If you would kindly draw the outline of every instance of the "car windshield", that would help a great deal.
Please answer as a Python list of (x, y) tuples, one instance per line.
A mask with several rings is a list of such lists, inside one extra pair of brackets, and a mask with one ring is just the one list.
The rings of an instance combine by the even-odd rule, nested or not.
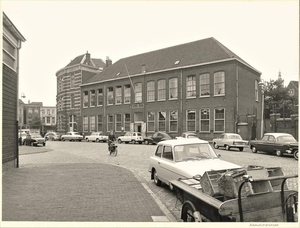
[(228, 135), (228, 139), (242, 139), (240, 135)]
[(209, 144), (205, 143), (196, 143), (198, 144), (193, 144), (181, 145), (175, 146), (174, 149), (175, 161), (177, 162), (191, 160), (197, 160), (206, 159), (217, 158), (217, 156)]
[(286, 135), (284, 136), (279, 136), (277, 139), (278, 142), (297, 142), (295, 138), (292, 136)]
[(42, 138), (40, 134), (34, 133), (36, 134), (31, 134), (31, 138)]
[(79, 133), (77, 132), (72, 133), (75, 135), (79, 135)]

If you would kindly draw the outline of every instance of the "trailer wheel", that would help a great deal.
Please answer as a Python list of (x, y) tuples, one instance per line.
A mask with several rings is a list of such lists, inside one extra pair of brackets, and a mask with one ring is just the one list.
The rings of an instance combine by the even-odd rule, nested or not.
[(294, 157), (297, 161), (298, 159), (298, 150), (296, 150), (293, 155), (294, 155)]
[(185, 222), (202, 222), (201, 216), (199, 211), (197, 211), (197, 210), (193, 203), (189, 201), (187, 201), (183, 204), (182, 208), (181, 219)]

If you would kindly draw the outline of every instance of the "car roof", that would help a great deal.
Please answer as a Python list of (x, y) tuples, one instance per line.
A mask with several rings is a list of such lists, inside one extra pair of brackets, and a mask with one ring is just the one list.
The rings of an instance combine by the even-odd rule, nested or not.
[(196, 139), (190, 138), (192, 139), (187, 139), (179, 140), (175, 139), (162, 141), (157, 144), (160, 145), (166, 145), (175, 146), (180, 145), (195, 144), (199, 144), (199, 143), (203, 144), (207, 144), (210, 142), (203, 140)]
[(291, 134), (285, 133), (266, 133), (264, 134), (265, 136), (272, 135), (276, 137), (285, 135), (288, 136), (293, 136)]

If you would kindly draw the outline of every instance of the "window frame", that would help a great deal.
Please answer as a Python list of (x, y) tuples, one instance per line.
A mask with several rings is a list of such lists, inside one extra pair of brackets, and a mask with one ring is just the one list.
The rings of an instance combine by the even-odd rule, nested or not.
[[(186, 112), (186, 131), (191, 132), (196, 132), (196, 117), (197, 119), (196, 113), (196, 109), (187, 109)], [(195, 116), (194, 120), (190, 119), (188, 119), (189, 110), (192, 114), (193, 111)], [(189, 124), (188, 123), (193, 121), (194, 123), (194, 130), (192, 130), (189, 128)]]
[[(210, 109), (208, 108), (201, 108), (199, 111), (199, 131), (205, 133), (209, 133), (210, 131)], [(202, 123), (203, 121), (208, 122), (208, 130), (202, 130)], [(208, 115), (208, 118), (206, 119), (202, 119), (202, 112), (205, 111), (208, 113), (206, 114), (203, 113), (203, 115)]]
[[(158, 131), (166, 131), (166, 126), (167, 116), (167, 112), (165, 111), (158, 111), (157, 113), (157, 117)], [(164, 119), (165, 120), (161, 120), (160, 117), (160, 116), (164, 116)], [(164, 115), (163, 114), (164, 112)]]
[[(199, 77), (199, 91), (200, 97), (210, 97), (210, 74), (208, 73), (202, 73), (204, 74), (200, 74)], [(206, 94), (202, 95), (202, 87), (204, 86), (208, 86), (208, 94)], [(203, 76), (207, 76), (208, 78), (208, 83), (207, 83), (205, 84), (201, 82), (206, 80), (201, 80)]]
[[(96, 91), (94, 90), (90, 90), (90, 107), (95, 107), (96, 105)], [(93, 103), (95, 104), (92, 104)]]
[[(197, 94), (196, 84), (197, 84), (196, 80), (196, 76), (194, 75), (190, 75), (186, 77), (186, 98), (188, 99), (192, 98), (196, 98)], [(188, 80), (191, 78), (193, 80)], [(192, 93), (190, 96), (189, 93)], [(190, 81), (191, 83), (191, 84), (189, 83)]]
[(160, 79), (159, 81), (158, 79), (157, 90), (157, 100), (160, 101), (165, 101), (166, 99), (166, 79)]
[(121, 105), (122, 103), (122, 86), (116, 86), (115, 93), (115, 104), (117, 105)]
[(114, 105), (114, 87), (110, 86), (112, 87), (107, 87), (107, 104), (108, 106), (113, 105)]
[[(222, 107), (218, 108), (214, 108), (214, 132), (221, 133), (221, 132), (224, 133), (225, 131), (225, 119), (226, 121), (225, 117), (226, 119), (225, 113), (226, 115), (226, 109)], [(216, 119), (216, 110), (220, 110), (223, 109), (224, 111), (224, 115), (223, 119)], [(216, 127), (216, 121), (220, 121), (223, 120), (223, 130), (221, 131), (218, 130), (217, 132)]]
[(87, 91), (83, 91), (83, 108), (88, 108), (89, 106), (88, 107), (89, 103), (89, 92)]
[[(226, 74), (225, 76), (225, 71), (218, 71), (214, 73), (214, 96), (225, 96), (225, 78)], [(224, 93), (217, 93), (216, 95), (216, 85), (223, 85), (223, 88), (222, 87), (221, 90), (223, 89), (224, 90)], [(216, 78), (218, 77), (222, 77), (221, 80), (221, 82), (216, 82)], [(219, 74), (224, 74), (220, 76), (219, 75)], [(222, 80), (223, 78), (223, 82)]]
[[(169, 111), (169, 132), (178, 132), (178, 110), (171, 110), (173, 111)], [(172, 112), (176, 112), (177, 119), (175, 120), (171, 119), (173, 118), (171, 114)], [(176, 129), (174, 130), (170, 128), (174, 125), (171, 124), (173, 123), (176, 122)]]
[(134, 89), (135, 95), (135, 103), (141, 103), (143, 102), (142, 93), (142, 83), (140, 82), (136, 82), (134, 86), (135, 86), (135, 91)]
[[(178, 99), (178, 78), (176, 77), (172, 77), (174, 78), (170, 78), (169, 81), (169, 100), (174, 100)], [(174, 93), (172, 92), (173, 90), (177, 92), (175, 92), (176, 96), (177, 97), (172, 97), (170, 96)], [(172, 83), (173, 80), (175, 80), (175, 83)], [(176, 86), (173, 86), (174, 85)]]
[[(102, 88), (98, 88), (97, 91), (97, 102), (96, 100), (97, 106), (103, 106), (104, 102), (103, 89)], [(100, 105), (99, 103), (100, 100)]]
[(147, 102), (154, 102), (155, 100), (155, 82), (153, 79), (152, 81), (148, 81), (147, 84)]

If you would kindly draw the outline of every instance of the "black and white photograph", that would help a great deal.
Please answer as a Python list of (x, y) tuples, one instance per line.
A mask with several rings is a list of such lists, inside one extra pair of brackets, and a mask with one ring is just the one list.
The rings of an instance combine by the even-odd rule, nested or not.
[(298, 152), (299, 130), (298, 122), (299, 48), (299, 0), (269, 1), (265, 0), (249, 1), (119, 1), (97, 0), (41, 1), (1, 0), (0, 5), (2, 13), (2, 119), (1, 138), (2, 142), (1, 227), (205, 227), (298, 227)]

